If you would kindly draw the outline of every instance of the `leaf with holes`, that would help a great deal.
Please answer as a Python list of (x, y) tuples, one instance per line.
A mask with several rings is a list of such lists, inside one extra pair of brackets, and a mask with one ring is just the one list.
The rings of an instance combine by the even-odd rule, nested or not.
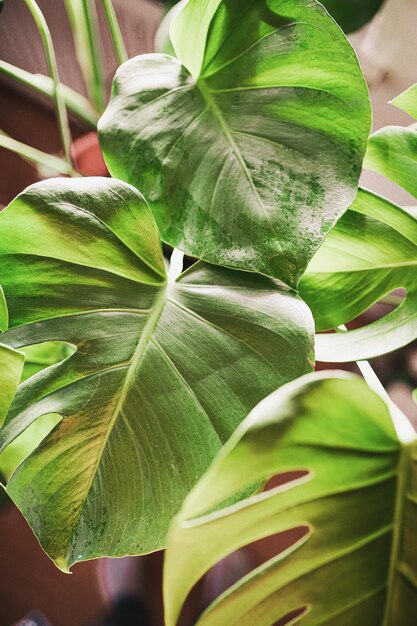
[(110, 173), (140, 188), (148, 200), (165, 241), (198, 258), (229, 267), (264, 273), (295, 287), (309, 260), (333, 225), (354, 199), (370, 124), (370, 109), (367, 89), (354, 53), (340, 29), (317, 2), (310, 0), (190, 0), (172, 24), (171, 35), (178, 59), (162, 54), (143, 55), (127, 61), (115, 74), (112, 99), (99, 124), (99, 137)]
[[(183, 603), (191, 588), (210, 567), (233, 551), (260, 539), (279, 533), (281, 545), (286, 541), (286, 549), (246, 575), (209, 606), (196, 622), (196, 626), (270, 626), (276, 623), (336, 626), (359, 624), (370, 626), (416, 626), (417, 572), (415, 529), (417, 522), (417, 453), (416, 434), (395, 407), (389, 408), (360, 378), (341, 374), (312, 374), (282, 388), (261, 402), (241, 425), (187, 498), (170, 531), (165, 566), (166, 625), (175, 626)], [(225, 504), (252, 484), (289, 471), (300, 476), (279, 487), (248, 497), (233, 505)]]
[(30, 187), (0, 214), (0, 278), (9, 304), (10, 329), (0, 337), (3, 343), (14, 348), (51, 341), (65, 342), (77, 349), (62, 361), (41, 371), (21, 384), (0, 435), (1, 450), (44, 414), (61, 414), (62, 420), (14, 473), (6, 488), (29, 522), (45, 550), (64, 571), (75, 562), (104, 555), (113, 556), (143, 553), (164, 547), (169, 522), (193, 484), (205, 470), (217, 451), (252, 407), (271, 390), (311, 369), (313, 325), (309, 309), (295, 294), (268, 278), (197, 263), (172, 283), (167, 283), (158, 232), (153, 217), (139, 192), (123, 182), (107, 179), (92, 178), (73, 180), (50, 180)]

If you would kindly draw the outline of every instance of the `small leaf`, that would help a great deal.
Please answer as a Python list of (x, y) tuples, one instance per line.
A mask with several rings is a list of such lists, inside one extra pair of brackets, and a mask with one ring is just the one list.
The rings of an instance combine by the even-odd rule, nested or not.
[(126, 62), (115, 74), (112, 99), (99, 124), (100, 141), (110, 173), (140, 188), (149, 201), (164, 241), (194, 256), (224, 266), (275, 276), (294, 288), (321, 241), (354, 198), (370, 124), (370, 108), (366, 86), (353, 51), (340, 29), (317, 2), (294, 0), (193, 0), (184, 7), (172, 25), (171, 35), (179, 60), (165, 55), (143, 55)]
[[(415, 544), (414, 528), (417, 522), (417, 493), (415, 481), (417, 446), (414, 434), (405, 441), (399, 441), (393, 422), (406, 419), (397, 415), (360, 378), (339, 374), (312, 374), (283, 387), (260, 403), (242, 424), (186, 499), (170, 530), (164, 570), (164, 589), (167, 626), (175, 626), (183, 603), (194, 585), (213, 565), (237, 549), (274, 534), (292, 532), (287, 548), (246, 575), (212, 603), (197, 620), (196, 626), (270, 626), (290, 616), (298, 616), (290, 623), (379, 626), (383, 624), (411, 626), (417, 603)], [(304, 476), (270, 490), (250, 496), (233, 505), (229, 501), (250, 488), (254, 481), (266, 481), (272, 476), (302, 471)]]
[[(412, 207), (401, 209), (387, 200), (361, 189), (357, 198), (350, 209), (327, 237), (322, 247), (312, 260), (300, 285), (302, 295), (312, 309), (318, 331), (327, 330), (345, 324), (367, 310), (373, 304), (397, 288), (406, 288), (406, 299), (395, 310), (379, 320), (361, 328), (341, 334), (318, 335), (316, 343), (317, 359), (329, 362), (343, 362), (367, 359), (393, 351), (408, 344), (417, 338), (417, 217)], [(390, 126), (382, 129), (371, 136), (364, 166), (388, 177), (417, 198), (417, 131), (412, 127), (407, 128)], [(398, 107), (411, 112), (417, 108), (417, 88), (411, 88), (392, 102)]]
[(361, 328), (344, 333), (318, 335), (316, 339), (316, 352), (318, 360), (330, 362), (346, 362), (367, 359), (393, 351), (412, 342), (417, 336), (417, 219), (388, 201), (362, 189), (353, 205), (328, 236), (324, 244), (313, 259), (300, 285), (300, 292), (313, 311), (317, 332), (338, 327), (357, 317), (376, 302), (397, 288), (406, 288), (406, 297), (403, 303), (384, 317)]
[(102, 556), (120, 556), (147, 552), (164, 547), (168, 525), (182, 501), (222, 445), (251, 408), (273, 388), (311, 370), (313, 325), (309, 309), (295, 294), (268, 278), (197, 263), (174, 283), (167, 284), (157, 227), (141, 194), (127, 184), (111, 179), (53, 179), (30, 187), (0, 214), (0, 278), (9, 302), (10, 328), (1, 341), (16, 348), (52, 340), (75, 345), (76, 352), (28, 379), (20, 387), (0, 436), (0, 449), (5, 448), (43, 414), (61, 414), (62, 420), (13, 475), (6, 488), (23, 513), (48, 554), (64, 571), (77, 561)]

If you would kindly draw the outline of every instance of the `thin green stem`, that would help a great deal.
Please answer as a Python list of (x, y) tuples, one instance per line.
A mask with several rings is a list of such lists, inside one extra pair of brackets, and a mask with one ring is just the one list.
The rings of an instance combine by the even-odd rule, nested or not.
[(69, 175), (70, 171), (67, 163), (65, 160), (53, 155), (46, 153), (14, 139), (4, 134), (0, 130), (0, 147), (12, 151), (31, 163), (48, 169), (55, 173)]
[[(391, 399), (375, 372), (368, 361), (357, 361), (356, 363), (364, 379), (370, 388), (386, 402), (390, 409), (391, 415), (398, 438), (403, 444), (407, 444), (415, 440), (415, 431), (408, 419)], [(339, 325), (336, 330), (339, 332), (349, 332), (345, 325)]]
[(113, 5), (112, 0), (102, 0), (102, 4), (106, 19), (116, 55), (117, 60), (119, 65), (125, 62), (128, 58), (127, 52), (117, 18)]
[[(35, 74), (22, 69), (11, 64), (5, 61), (0, 61), (0, 73), (12, 78), (21, 84), (48, 98), (53, 98), (54, 90), (54, 85), (52, 79), (48, 76), (41, 74)], [(99, 116), (95, 110), (90, 104), (89, 100), (71, 88), (61, 83), (59, 83), (59, 90), (65, 102), (67, 109), (71, 111), (77, 118), (92, 128), (96, 128)]]
[(93, 14), (92, 8), (90, 0), (82, 0), (88, 46), (90, 51), (90, 56), (92, 63), (92, 80), (93, 78), (92, 92), (95, 105), (100, 112), (105, 108), (105, 84), (101, 61), (101, 57), (98, 44), (98, 38), (95, 17)]
[(36, 24), (42, 39), (49, 72), (53, 83), (53, 98), (55, 105), (60, 135), (65, 156), (68, 166), (68, 171), (70, 175), (74, 175), (75, 171), (72, 165), (70, 153), (71, 137), (67, 112), (64, 99), (59, 88), (59, 76), (54, 48), (51, 35), (47, 23), (43, 14), (35, 0), (24, 0)]

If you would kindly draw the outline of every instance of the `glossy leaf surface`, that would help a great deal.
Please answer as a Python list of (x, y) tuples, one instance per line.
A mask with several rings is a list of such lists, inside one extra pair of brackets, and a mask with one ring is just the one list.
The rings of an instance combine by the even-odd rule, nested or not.
[(149, 208), (138, 191), (120, 181), (92, 178), (75, 180), (52, 180), (30, 187), (0, 215), (0, 278), (9, 304), (10, 329), (0, 337), (2, 342), (14, 348), (49, 341), (65, 342), (77, 348), (71, 356), (29, 378), (20, 387), (0, 436), (1, 448), (5, 448), (41, 415), (60, 414), (63, 420), (13, 475), (6, 489), (27, 518), (45, 550), (62, 569), (67, 570), (74, 562), (104, 555), (117, 556), (147, 552), (164, 546), (168, 524), (181, 502), (221, 446), (252, 407), (271, 390), (311, 369), (313, 327), (310, 311), (296, 295), (265, 277), (196, 264), (173, 284), (167, 284), (158, 232)]
[(400, 288), (406, 289), (406, 298), (397, 308), (381, 319), (347, 333), (318, 335), (316, 339), (317, 359), (330, 362), (345, 362), (366, 359), (390, 352), (408, 344), (417, 338), (417, 219), (388, 201), (367, 191), (361, 190), (355, 202), (327, 237), (324, 244), (313, 259), (300, 285), (301, 294), (313, 311), (317, 332), (341, 326), (364, 312), (373, 304), (394, 290)]
[[(210, 605), (197, 621), (197, 626), (267, 626), (299, 623), (308, 626), (349, 626), (356, 624), (371, 626), (415, 626), (417, 622), (417, 571), (415, 529), (417, 521), (416, 490), (417, 448), (414, 435), (402, 415), (390, 414), (390, 409), (361, 379), (341, 374), (336, 377), (314, 374), (281, 388), (258, 405), (240, 427), (187, 498), (170, 531), (165, 567), (166, 625), (175, 626), (182, 605), (191, 588), (211, 566), (238, 548), (276, 533), (290, 532), (287, 549), (249, 573)], [(267, 480), (273, 475), (304, 470), (304, 477), (242, 500), (238, 504), (225, 506), (225, 502), (257, 481)], [(404, 433), (404, 442), (398, 439), (392, 417)]]
[(354, 198), (370, 123), (370, 111), (367, 90), (355, 56), (344, 35), (320, 5), (309, 0), (191, 0), (172, 24), (171, 35), (178, 58), (155, 54), (136, 57), (120, 67), (115, 76), (112, 99), (99, 124), (99, 136), (110, 173), (139, 187), (149, 202), (164, 241), (192, 255), (217, 264), (271, 275), (294, 287), (323, 238)]

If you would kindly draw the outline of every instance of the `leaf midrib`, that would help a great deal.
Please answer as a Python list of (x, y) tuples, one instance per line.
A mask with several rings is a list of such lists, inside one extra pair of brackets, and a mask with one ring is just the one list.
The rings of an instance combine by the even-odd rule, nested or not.
[(401, 545), (403, 527), (405, 522), (405, 518), (408, 483), (408, 472), (410, 461), (412, 446), (403, 444), (400, 454), (398, 465), (398, 483), (393, 524), (393, 538), (387, 582), (387, 595), (382, 626), (390, 626), (394, 623), (390, 621), (393, 616), (392, 610), (394, 605), (395, 589), (395, 579), (400, 570)]
[[(83, 509), (94, 480), (106, 446), (114, 426), (120, 414), (127, 397), (132, 382), (145, 354), (148, 344), (157, 325), (165, 305), (167, 293), (167, 284), (165, 284), (156, 298), (154, 303), (150, 310), (150, 314), (141, 334), (135, 350), (131, 359), (126, 376), (115, 407), (110, 420), (106, 429), (105, 435), (97, 455), (96, 461), (85, 491), (85, 496), (79, 508), (79, 514), (77, 522), (74, 526), (71, 536), (71, 543), (74, 536), (74, 532), (80, 521)], [(66, 559), (67, 565), (71, 565), (69, 558), (72, 545), (69, 543)]]
[(241, 168), (244, 175), (248, 182), (249, 186), (253, 193), (262, 212), (267, 219), (273, 231), (277, 232), (267, 212), (256, 188), (254, 182), (241, 153), (233, 137), (232, 132), (228, 126), (222, 112), (219, 107), (209, 88), (207, 86), (204, 79), (200, 78), (196, 83), (196, 85), (202, 95), (205, 102), (218, 122), (221, 129), (229, 145)]

